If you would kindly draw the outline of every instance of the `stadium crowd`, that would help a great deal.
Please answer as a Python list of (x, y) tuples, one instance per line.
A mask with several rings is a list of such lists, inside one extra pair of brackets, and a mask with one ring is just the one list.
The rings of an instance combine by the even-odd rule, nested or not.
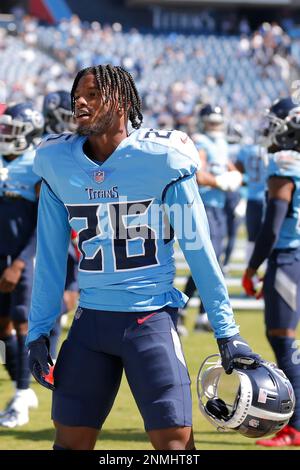
[(241, 28), (244, 32), (239, 35), (187, 35), (174, 33), (162, 34), (143, 34), (135, 29), (124, 31), (119, 23), (103, 26), (98, 22), (89, 23), (81, 22), (77, 16), (53, 26), (41, 26), (35, 18), (24, 16), (23, 20), (9, 29), (0, 29), (0, 45), (2, 60), (0, 75), (0, 101), (17, 101), (21, 99), (41, 100), (43, 95), (56, 89), (70, 89), (72, 78), (77, 70), (90, 64), (105, 63), (120, 64), (130, 71), (135, 78), (141, 94), (145, 111), (145, 124), (150, 126), (165, 125), (172, 127), (193, 127), (200, 103), (213, 100), (212, 104), (219, 105), (236, 121), (240, 123), (256, 118), (258, 111), (268, 107), (275, 98), (286, 94), (288, 85), (300, 63), (297, 54), (293, 54), (290, 37), (278, 24), (264, 23), (256, 32)]

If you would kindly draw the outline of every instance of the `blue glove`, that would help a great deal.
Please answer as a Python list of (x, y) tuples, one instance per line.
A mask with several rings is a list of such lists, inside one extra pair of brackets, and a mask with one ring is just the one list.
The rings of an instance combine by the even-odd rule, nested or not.
[(28, 344), (29, 354), (29, 368), (31, 373), (38, 383), (47, 388), (54, 391), (54, 385), (47, 379), (50, 375), (50, 369), (49, 364), (53, 367), (53, 362), (51, 357), (49, 353), (49, 339), (45, 336), (40, 336), (39, 338), (33, 341)]
[(262, 361), (261, 357), (257, 354), (253, 352), (247, 342), (238, 334), (235, 335), (228, 338), (217, 339), (217, 341), (222, 361), (222, 365), (226, 373), (227, 374), (231, 374), (233, 369), (236, 368), (244, 369), (251, 368), (255, 368), (259, 366)]

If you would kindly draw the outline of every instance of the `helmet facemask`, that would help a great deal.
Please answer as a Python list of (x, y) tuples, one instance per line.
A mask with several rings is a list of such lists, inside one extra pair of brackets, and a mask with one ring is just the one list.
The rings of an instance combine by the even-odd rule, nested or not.
[(275, 145), (281, 149), (286, 150), (293, 150), (300, 146), (300, 107), (294, 107), (285, 118), (280, 118), (274, 113), (270, 112), (265, 115), (264, 120), (261, 125), (260, 138), (260, 143), (267, 148)]
[(30, 146), (27, 142), (26, 135), (30, 133), (34, 130), (33, 125), (29, 122), (25, 122), (12, 119), (12, 117), (4, 114), (5, 115), (0, 116), (0, 154), (5, 155), (18, 155), (23, 153)]

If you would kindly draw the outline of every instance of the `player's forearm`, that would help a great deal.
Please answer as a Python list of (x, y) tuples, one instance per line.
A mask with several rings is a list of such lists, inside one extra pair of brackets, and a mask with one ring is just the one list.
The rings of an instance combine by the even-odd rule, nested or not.
[[(221, 270), (219, 266), (210, 240), (208, 224), (206, 214), (194, 180), (190, 179), (176, 184), (170, 187), (167, 192), (166, 199), (166, 203), (169, 208), (176, 207), (179, 209), (176, 217), (176, 211), (170, 211), (169, 218), (179, 241), (182, 250), (189, 265), (196, 285), (208, 315), (216, 336), (220, 338), (233, 335), (237, 333), (238, 329), (235, 324), (226, 286)], [(179, 213), (182, 208), (184, 208), (183, 212)]]
[(287, 214), (289, 203), (286, 201), (279, 199), (271, 199), (268, 203), (264, 222), (255, 243), (254, 250), (249, 262), (249, 267), (256, 271), (259, 267), (269, 256), (277, 242), (282, 224)]
[(66, 273), (68, 247), (70, 238), (70, 229), (66, 210), (62, 203), (52, 194), (50, 189), (43, 185), (42, 188), (39, 209), (37, 235), (37, 247), (36, 262), (31, 305), (29, 317), (29, 330), (27, 342), (32, 341), (42, 335), (49, 335), (57, 317), (60, 313), (61, 309), (61, 301), (64, 289)]

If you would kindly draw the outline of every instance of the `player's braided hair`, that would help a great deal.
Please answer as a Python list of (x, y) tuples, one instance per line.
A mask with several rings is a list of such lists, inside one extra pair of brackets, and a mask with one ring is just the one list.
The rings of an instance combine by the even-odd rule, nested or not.
[(109, 64), (107, 65), (99, 65), (92, 67), (88, 67), (78, 72), (76, 76), (72, 87), (71, 94), (72, 112), (75, 113), (75, 91), (79, 81), (84, 75), (93, 74), (96, 78), (99, 88), (105, 97), (106, 104), (111, 99), (111, 106), (110, 111), (112, 114), (116, 100), (118, 98), (118, 105), (128, 112), (128, 116), (133, 128), (138, 129), (141, 125), (143, 120), (143, 116), (141, 112), (141, 100), (136, 88), (134, 81), (130, 73), (120, 66), (113, 66)]

